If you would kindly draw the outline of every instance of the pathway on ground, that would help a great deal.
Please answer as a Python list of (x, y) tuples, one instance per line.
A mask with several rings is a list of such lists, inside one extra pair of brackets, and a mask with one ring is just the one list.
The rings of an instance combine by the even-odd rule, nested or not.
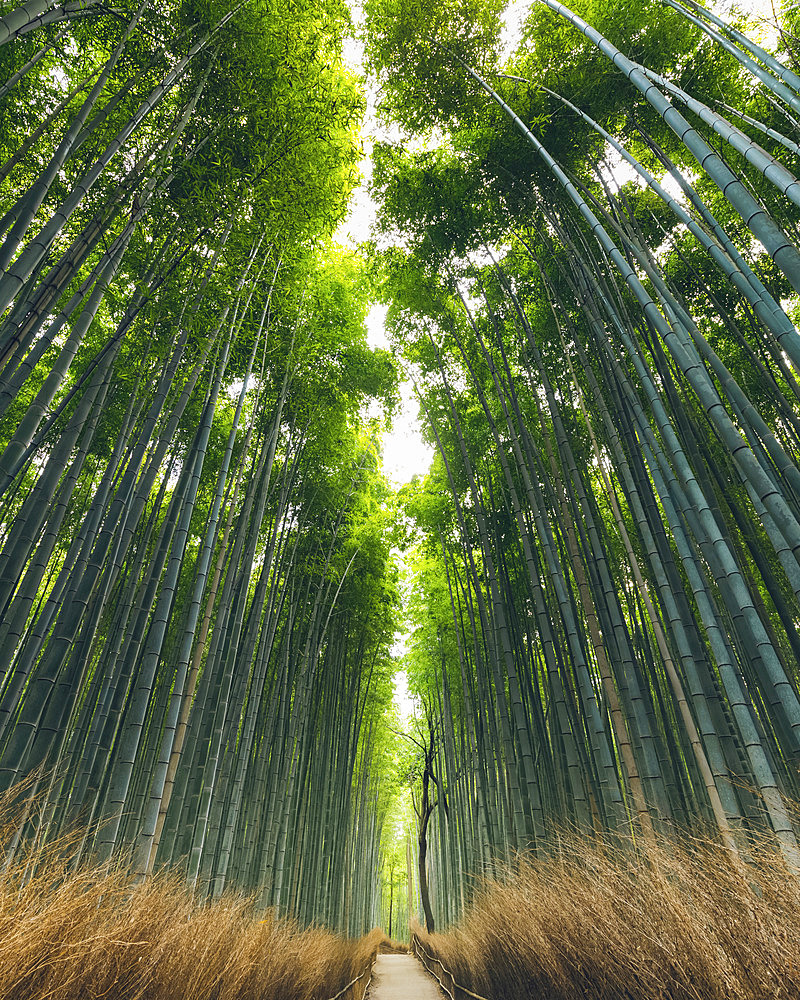
[(443, 1000), (443, 996), (435, 982), (413, 955), (405, 954), (380, 954), (377, 958), (367, 996), (368, 1000)]

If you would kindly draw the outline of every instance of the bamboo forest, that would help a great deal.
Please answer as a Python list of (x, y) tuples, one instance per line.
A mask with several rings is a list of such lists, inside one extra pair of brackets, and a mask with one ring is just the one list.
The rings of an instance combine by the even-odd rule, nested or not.
[(800, 7), (789, 0), (361, 0), (0, 0), (0, 1000), (402, 1000), (406, 999), (768, 1000), (800, 995)]

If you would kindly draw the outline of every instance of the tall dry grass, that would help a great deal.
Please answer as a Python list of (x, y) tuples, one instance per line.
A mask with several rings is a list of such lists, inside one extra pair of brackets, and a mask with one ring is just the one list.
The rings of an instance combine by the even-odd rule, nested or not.
[(572, 838), (549, 860), (520, 859), (513, 870), (484, 882), (462, 924), (448, 933), (429, 935), (417, 927), (417, 939), (451, 971), (457, 983), (490, 1000), (668, 1000), (780, 1000), (800, 997), (800, 875), (792, 875), (774, 851), (762, 847), (746, 868), (735, 865), (724, 849), (705, 843), (659, 846), (648, 857)]
[[(139, 884), (121, 869), (93, 868), (71, 871), (68, 846), (64, 842), (22, 857), (0, 874), (0, 1000), (297, 1000), (323, 1000), (334, 995), (363, 971), (385, 936), (378, 930), (359, 940), (348, 940), (319, 929), (302, 930), (291, 922), (256, 913), (249, 899), (228, 896), (208, 906), (196, 903), (176, 876), (157, 876)], [(361, 1000), (367, 976), (342, 999)], [(0, 843), (8, 843), (9, 825), (0, 824)]]
[(395, 939), (390, 939), (384, 936), (379, 945), (378, 954), (407, 954), (409, 951), (409, 944)]

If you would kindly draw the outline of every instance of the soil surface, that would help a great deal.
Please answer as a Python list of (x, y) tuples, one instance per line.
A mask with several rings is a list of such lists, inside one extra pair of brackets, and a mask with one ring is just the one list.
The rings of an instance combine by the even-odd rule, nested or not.
[(443, 996), (435, 981), (424, 969), (414, 956), (407, 954), (382, 954), (377, 957), (366, 1000), (442, 1000)]

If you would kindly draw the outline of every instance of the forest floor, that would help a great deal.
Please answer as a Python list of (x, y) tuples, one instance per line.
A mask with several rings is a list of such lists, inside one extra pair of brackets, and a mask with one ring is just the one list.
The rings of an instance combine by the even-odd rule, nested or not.
[(367, 995), (366, 1000), (442, 1000), (442, 994), (432, 978), (412, 954), (379, 954), (373, 969), (373, 975)]

